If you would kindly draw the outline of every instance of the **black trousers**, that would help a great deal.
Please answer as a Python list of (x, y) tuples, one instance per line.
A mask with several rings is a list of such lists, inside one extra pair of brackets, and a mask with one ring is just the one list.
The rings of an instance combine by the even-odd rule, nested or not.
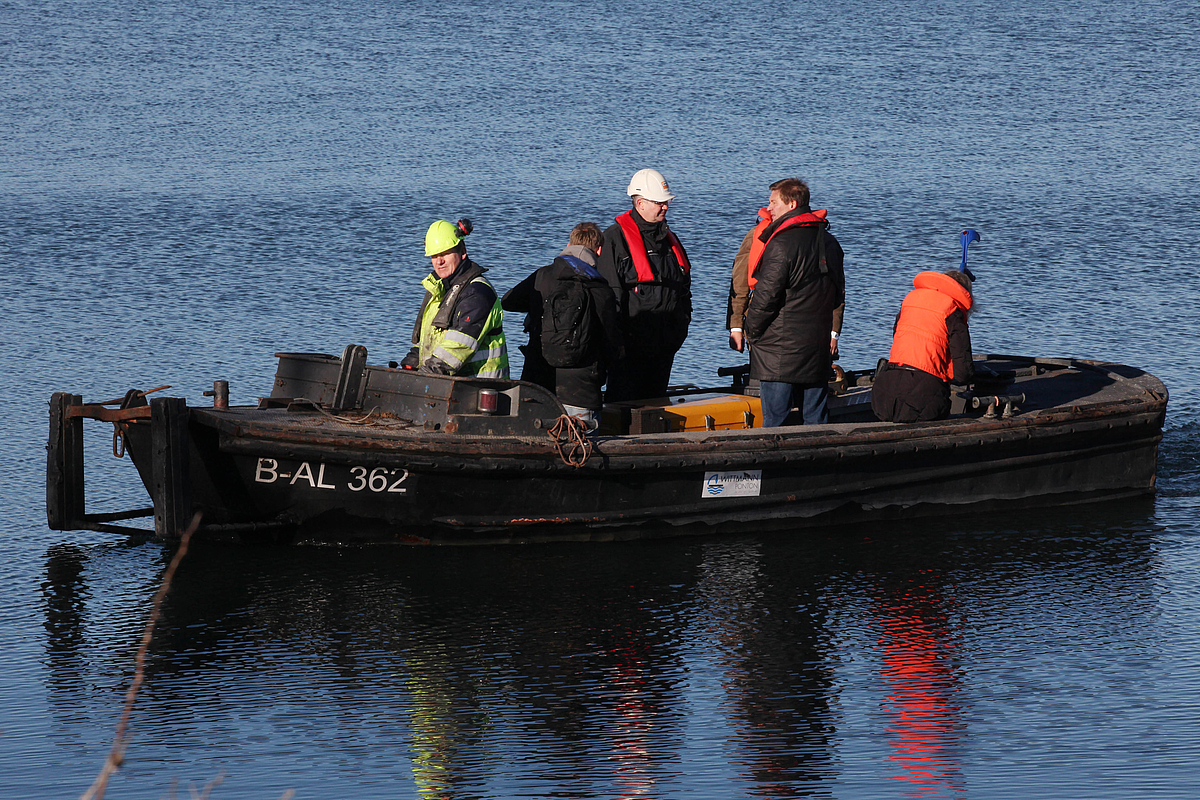
[(902, 367), (889, 362), (875, 377), (872, 392), (872, 409), (879, 420), (893, 422), (911, 422), (940, 420), (949, 417), (951, 405), (949, 384), (932, 374), (910, 367)]
[(605, 400), (609, 402), (648, 399), (663, 397), (669, 384), (674, 352), (668, 353), (639, 353), (616, 362), (610, 369)]
[(547, 363), (540, 349), (523, 344), (520, 348), (525, 357), (521, 380), (536, 383), (555, 393), (561, 403), (591, 409), (600, 409), (602, 404), (602, 387), (606, 378), (604, 365), (600, 361), (574, 368), (556, 368)]

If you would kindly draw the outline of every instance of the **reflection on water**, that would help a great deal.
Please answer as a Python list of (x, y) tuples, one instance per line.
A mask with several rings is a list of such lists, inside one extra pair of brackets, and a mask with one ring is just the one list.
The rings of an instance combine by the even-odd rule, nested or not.
[[(962, 748), (974, 718), (1015, 689), (1004, 647), (1030, 654), (1115, 612), (1132, 621), (1156, 613), (1153, 541), (1112, 527), (1096, 536), (1087, 525), (1039, 515), (1052, 535), (964, 536), (936, 523), (895, 529), (896, 535), (841, 532), (622, 545), (479, 549), (248, 549), (196, 546), (180, 567), (148, 660), (146, 688), (136, 710), (130, 765), (175, 762), (182, 753), (213, 771), (286, 752), (306, 754), (281, 779), (290, 787), (366, 775), (413, 797), (438, 798), (560, 793), (567, 796), (660, 797), (690, 788), (721, 796), (783, 798), (828, 795), (848, 779), (840, 753), (865, 749), (892, 766), (876, 777), (875, 790), (907, 797), (961, 796), (968, 781)], [(129, 674), (134, 640), (165, 553), (154, 544), (122, 548), (139, 568), (120, 568), (113, 550), (55, 546), (47, 552), (44, 589), (48, 683), (61, 730), (79, 726), (78, 708), (116, 710), (121, 692), (110, 676)], [(1113, 652), (1145, 650), (1135, 627), (1118, 628), (1092, 640)], [(1048, 608), (1045, 595), (1077, 598), (1079, 607)], [(1021, 725), (1052, 725), (1030, 706)], [(134, 787), (154, 774), (132, 768), (124, 776)], [(1034, 659), (1028, 671), (1055, 669)]]
[(717, 641), (732, 749), (736, 751), (741, 781), (761, 797), (792, 797), (828, 783), (833, 772), (833, 755), (829, 750), (834, 727), (830, 714), (830, 695), (833, 683), (829, 662), (829, 638), (826, 628), (827, 612), (819, 596), (822, 582), (821, 565), (813, 560), (800, 567), (761, 542), (742, 541), (709, 545), (706, 551), (704, 578), (698, 598), (712, 627), (709, 635)]
[(457, 784), (466, 777), (465, 771), (456, 769), (456, 764), (469, 759), (469, 748), (477, 746), (488, 722), (486, 717), (480, 717), (475, 725), (465, 724), (471, 721), (454, 711), (464, 704), (477, 708), (477, 687), (468, 682), (455, 683), (452, 679), (455, 665), (444, 658), (444, 654), (416, 654), (406, 662), (408, 677), (404, 687), (410, 696), (409, 710), (413, 777), (420, 798), (435, 798), (449, 796)]
[(85, 555), (83, 548), (73, 545), (58, 545), (51, 548), (47, 555), (46, 578), (42, 585), (46, 607), (45, 628), (47, 632), (47, 653), (52, 658), (58, 654), (70, 655), (79, 651), (83, 644), (82, 636), (85, 606), (89, 593), (83, 578)]
[(954, 748), (966, 733), (955, 700), (959, 682), (954, 669), (955, 648), (951, 626), (951, 601), (934, 576), (916, 576), (911, 584), (882, 586), (876, 600), (875, 621), (879, 628), (878, 646), (882, 654), (882, 686), (888, 692), (883, 702), (888, 721), (886, 731), (892, 750), (892, 758), (900, 769), (896, 778), (906, 784), (902, 797), (952, 796), (965, 786)]

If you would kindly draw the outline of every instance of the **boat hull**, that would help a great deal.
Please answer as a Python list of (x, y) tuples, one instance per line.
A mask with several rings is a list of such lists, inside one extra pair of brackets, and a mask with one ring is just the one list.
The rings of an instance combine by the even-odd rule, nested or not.
[[(184, 409), (186, 434), (179, 435), (176, 489), (167, 499), (154, 461), (164, 438), (149, 418), (126, 423), (125, 440), (152, 498), (180, 509), (174, 524), (165, 518), (158, 534), (170, 537), (192, 511), (200, 511), (207, 536), (248, 540), (476, 543), (615, 539), (844, 524), (874, 520), (1070, 504), (1153, 494), (1167, 391), (1152, 375), (1120, 365), (1052, 362), (1048, 371), (1007, 385), (1047, 396), (1042, 408), (1003, 415), (961, 414), (945, 421), (904, 425), (850, 420), (823, 426), (689, 431), (588, 437), (586, 459), (568, 442), (537, 429), (455, 434), (446, 427), (469, 428), (479, 421), (405, 421), (397, 427), (356, 426), (327, 413), (304, 413), (296, 408)], [(992, 357), (993, 366), (1010, 368), (1036, 360)]]
[(1007, 426), (971, 431), (969, 443), (954, 429), (887, 443), (847, 431), (776, 449), (739, 448), (734, 436), (709, 436), (668, 453), (628, 455), (589, 470), (533, 459), (494, 459), (471, 470), (459, 465), (439, 469), (437, 464), (405, 453), (347, 459), (334, 448), (304, 448), (226, 441), (234, 466), (245, 485), (255, 485), (250, 516), (261, 521), (295, 518), (297, 535), (305, 539), (390, 539), (451, 542), (626, 538), (766, 527), (794, 527), (958, 512), (969, 506), (1009, 509), (1153, 494), (1159, 433), (1152, 415), (1029, 429)]

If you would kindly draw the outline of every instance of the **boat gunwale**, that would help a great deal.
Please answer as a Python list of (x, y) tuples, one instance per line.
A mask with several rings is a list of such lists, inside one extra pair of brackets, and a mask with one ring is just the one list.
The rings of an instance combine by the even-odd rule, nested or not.
[(440, 446), (413, 446), (419, 439), (370, 438), (352, 445), (349, 439), (282, 435), (222, 434), (221, 450), (233, 454), (290, 457), (295, 459), (394, 464), (399, 459), (416, 469), (494, 472), (508, 467), (554, 469), (570, 471), (635, 470), (648, 466), (686, 468), (692, 467), (737, 468), (759, 467), (796, 461), (822, 461), (1003, 444), (1009, 442), (1047, 439), (1124, 427), (1153, 429), (1155, 440), (1160, 440), (1163, 409), (1135, 401), (1123, 401), (1090, 408), (1086, 419), (1067, 411), (1035, 413), (1008, 419), (962, 419), (916, 424), (865, 423), (880, 426), (865, 430), (863, 423), (842, 423), (814, 431), (748, 436), (742, 431), (696, 432), (646, 435), (660, 437), (651, 443), (596, 440), (593, 455), (581, 468), (562, 463), (551, 439), (522, 448), (512, 447), (513, 439), (496, 437), (492, 451), (483, 455), (468, 443), (439, 441)]
[[(589, 437), (594, 452), (582, 467), (564, 463), (554, 437), (523, 434), (465, 435), (441, 431), (369, 430), (328, 419), (320, 411), (265, 410), (273, 419), (247, 419), (245, 414), (261, 412), (254, 406), (231, 407), (227, 410), (199, 407), (190, 408), (194, 422), (214, 429), (220, 436), (220, 450), (231, 454), (393, 464), (400, 458), (417, 468), (495, 472), (499, 469), (635, 470), (646, 467), (649, 460), (657, 467), (705, 466), (739, 468), (807, 460), (845, 459), (861, 455), (943, 449), (1130, 426), (1161, 426), (1167, 402), (1165, 386), (1148, 372), (1116, 363), (990, 355), (985, 358), (1039, 362), (1104, 374), (1117, 382), (1136, 387), (1139, 396), (1062, 405), (1025, 412), (1009, 417), (964, 416), (919, 423), (850, 422), (811, 426), (648, 433)], [(1135, 377), (1124, 376), (1107, 367), (1138, 370)], [(301, 414), (306, 424), (302, 428), (292, 425)], [(1147, 378), (1154, 383), (1150, 388), (1142, 384)]]

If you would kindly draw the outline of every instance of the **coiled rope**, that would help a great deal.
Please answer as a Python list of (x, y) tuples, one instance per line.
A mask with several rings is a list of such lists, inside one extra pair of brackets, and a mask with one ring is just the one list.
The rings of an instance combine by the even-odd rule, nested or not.
[(592, 454), (593, 444), (586, 434), (588, 429), (587, 424), (581, 419), (567, 415), (562, 415), (548, 431), (548, 435), (553, 439), (556, 448), (560, 457), (565, 464), (578, 468), (584, 466)]

